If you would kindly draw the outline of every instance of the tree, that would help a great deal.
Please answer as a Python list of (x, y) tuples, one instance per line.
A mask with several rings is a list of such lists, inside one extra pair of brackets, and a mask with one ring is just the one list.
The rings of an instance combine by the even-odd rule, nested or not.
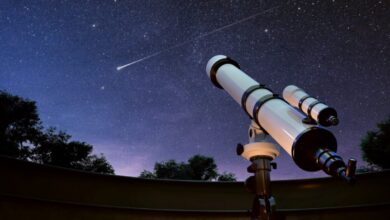
[(195, 155), (188, 160), (188, 163), (178, 163), (174, 160), (170, 160), (163, 162), (157, 162), (154, 167), (154, 171), (152, 172), (145, 170), (140, 174), (140, 178), (163, 179), (171, 179), (194, 180), (198, 180), (209, 181), (213, 180), (224, 181), (236, 181), (234, 174), (225, 172), (221, 176), (217, 171), (217, 166), (213, 158), (200, 155)]
[(176, 163), (176, 161), (172, 160), (168, 160), (168, 161), (160, 163), (156, 163), (155, 166), (155, 173), (156, 178), (171, 179), (190, 179), (190, 176), (189, 169), (188, 165), (183, 163)]
[(234, 174), (232, 173), (228, 173), (224, 172), (218, 176), (217, 181), (226, 182), (232, 181), (236, 181), (236, 178)]
[(390, 159), (389, 161), (390, 155), (390, 116), (387, 120), (381, 122), (377, 125), (378, 129), (377, 131), (369, 131), (363, 139), (361, 143), (361, 148), (363, 155), (363, 159), (370, 165), (376, 165), (384, 169), (390, 169)]
[(156, 179), (157, 178), (155, 174), (152, 172), (145, 170), (143, 171), (142, 171), (139, 177), (142, 178), (152, 179)]
[(218, 177), (217, 168), (217, 166), (213, 158), (200, 155), (195, 155), (188, 160), (189, 171), (190, 173), (191, 179), (200, 180), (210, 180), (214, 179)]
[(27, 159), (29, 155), (29, 148), (28, 146), (36, 141), (36, 137), (40, 134), (42, 127), (37, 111), (35, 102), (21, 98), (17, 96), (13, 96), (3, 91), (0, 91), (0, 154), (6, 155), (22, 159)]
[(172, 160), (168, 160), (168, 161), (157, 163), (155, 163), (154, 170), (154, 172), (152, 172), (145, 170), (140, 174), (140, 177), (144, 178), (148, 178), (155, 179), (155, 178), (162, 179), (191, 179), (188, 164), (180, 163), (175, 162), (177, 161)]
[(107, 161), (103, 155), (99, 156), (91, 155), (93, 148), (94, 147), (84, 142), (74, 141), (70, 141), (71, 136), (62, 131), (57, 132), (55, 128), (51, 127), (38, 138), (37, 146), (31, 150), (31, 157), (32, 161), (39, 163), (83, 170), (86, 171), (110, 174), (114, 173), (112, 166)]
[(37, 110), (35, 102), (11, 95), (3, 91), (0, 91), (0, 154), (44, 164), (46, 164), (101, 173), (113, 174), (114, 170), (103, 155), (97, 156), (91, 154), (94, 147), (84, 142), (74, 141), (70, 141), (71, 136), (62, 131), (57, 131), (52, 127), (44, 131)]
[(100, 154), (100, 156), (95, 155), (91, 155), (85, 158), (80, 162), (78, 164), (80, 165), (73, 168), (83, 170), (85, 171), (98, 173), (111, 174), (115, 174), (114, 171), (113, 167), (111, 166), (103, 154)]

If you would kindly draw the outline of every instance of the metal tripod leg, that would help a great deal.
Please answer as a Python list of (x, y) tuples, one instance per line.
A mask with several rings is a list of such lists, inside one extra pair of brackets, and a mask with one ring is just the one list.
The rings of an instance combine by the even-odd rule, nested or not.
[(248, 170), (250, 170), (255, 173), (253, 186), (254, 188), (255, 196), (252, 207), (252, 220), (264, 220), (262, 219), (272, 220), (276, 219), (275, 216), (275, 209), (276, 205), (274, 197), (272, 197), (271, 193), (270, 180), (271, 162), (272, 158), (268, 157), (258, 156), (251, 159), (252, 164)]

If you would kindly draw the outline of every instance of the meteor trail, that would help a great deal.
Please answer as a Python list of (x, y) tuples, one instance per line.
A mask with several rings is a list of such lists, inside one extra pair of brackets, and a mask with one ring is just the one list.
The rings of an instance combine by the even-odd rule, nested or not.
[(125, 68), (141, 62), (147, 60), (167, 51), (171, 50), (184, 45), (191, 42), (195, 41), (221, 31), (236, 25), (252, 19), (258, 16), (266, 13), (275, 9), (279, 8), (281, 6), (275, 6), (275, 7), (262, 11), (242, 19), (232, 23), (213, 30), (209, 32), (200, 35), (196, 37), (182, 42), (167, 48), (154, 53), (124, 65), (116, 67), (117, 71), (119, 71)]
[(132, 62), (121, 66), (117, 66), (119, 67), (115, 68), (119, 71), (127, 67), (137, 63), (141, 62), (150, 58), (158, 55), (164, 51), (160, 51), (158, 52), (157, 52), (153, 54), (147, 56)]

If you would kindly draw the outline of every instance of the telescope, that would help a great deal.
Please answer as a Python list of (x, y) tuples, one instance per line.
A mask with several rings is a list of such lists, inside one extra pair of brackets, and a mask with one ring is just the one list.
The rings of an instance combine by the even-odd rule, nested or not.
[(291, 156), (297, 166), (306, 171), (315, 171), (322, 170), (333, 177), (340, 178), (349, 183), (353, 183), (355, 179), (356, 159), (350, 159), (346, 165), (341, 157), (337, 153), (337, 141), (333, 134), (324, 127), (337, 125), (339, 121), (336, 110), (319, 101), (296, 86), (292, 85), (286, 87), (283, 92), (283, 99), (264, 85), (257, 82), (241, 70), (238, 63), (225, 55), (218, 55), (211, 58), (207, 64), (206, 71), (213, 84), (217, 87), (224, 90), (240, 105), (251, 120), (251, 124), (249, 128), (249, 144), (244, 145), (238, 144), (236, 153), (251, 161), (252, 165), (248, 167), (248, 171), (256, 174), (245, 182), (258, 195), (254, 203), (254, 212), (272, 213), (274, 200), (270, 192), (269, 181), (270, 183), (269, 173), (272, 167), (276, 168), (276, 164), (269, 162), (279, 155), (278, 144)]

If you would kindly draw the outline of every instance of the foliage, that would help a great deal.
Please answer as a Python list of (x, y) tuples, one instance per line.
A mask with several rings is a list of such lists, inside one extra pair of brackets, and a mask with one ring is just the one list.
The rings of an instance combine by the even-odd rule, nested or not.
[(141, 178), (162, 179), (172, 179), (193, 180), (197, 180), (210, 181), (214, 180), (223, 181), (236, 181), (234, 174), (228, 173), (218, 174), (217, 170), (217, 166), (213, 158), (200, 155), (195, 155), (188, 160), (188, 163), (178, 163), (174, 160), (170, 160), (163, 162), (159, 162), (155, 163), (154, 170), (153, 172), (148, 171), (144, 170), (140, 175)]
[(363, 159), (370, 165), (376, 165), (384, 169), (390, 169), (390, 159), (389, 161), (390, 155), (390, 116), (386, 121), (381, 122), (377, 125), (378, 129), (377, 131), (369, 131), (361, 143), (361, 148), (363, 155)]
[(144, 178), (151, 179), (155, 179), (157, 178), (155, 174), (152, 172), (145, 170), (143, 171), (142, 171), (139, 177)]
[(173, 160), (171, 160), (164, 162), (160, 163), (156, 163), (154, 168), (155, 172), (154, 173), (156, 177), (156, 178), (171, 179), (190, 179), (189, 166), (183, 163), (177, 163)]
[(42, 128), (35, 102), (31, 101), (15, 96), (13, 96), (5, 92), (0, 91), (0, 154), (3, 154), (23, 159), (27, 158), (29, 154), (29, 150), (28, 144), (36, 142), (36, 138), (40, 133)]
[(94, 147), (84, 142), (74, 141), (70, 141), (71, 136), (62, 131), (57, 132), (55, 128), (51, 127), (45, 131), (39, 118), (35, 102), (31, 101), (0, 91), (0, 154), (31, 161), (39, 163), (77, 169), (94, 172), (102, 173), (113, 174), (114, 170), (103, 155), (97, 156), (91, 154)]
[(232, 181), (236, 181), (236, 178), (234, 174), (232, 173), (223, 172), (223, 173), (219, 175), (217, 181), (226, 182)]
[(90, 172), (101, 173), (110, 174), (114, 174), (114, 170), (112, 166), (109, 163), (103, 154), (100, 154), (100, 156), (94, 155), (90, 155), (85, 158), (76, 166), (73, 168), (79, 169)]
[(188, 165), (191, 178), (191, 179), (198, 180), (210, 180), (214, 179), (218, 177), (217, 169), (217, 165), (215, 163), (213, 158), (200, 155), (195, 155), (188, 160)]

